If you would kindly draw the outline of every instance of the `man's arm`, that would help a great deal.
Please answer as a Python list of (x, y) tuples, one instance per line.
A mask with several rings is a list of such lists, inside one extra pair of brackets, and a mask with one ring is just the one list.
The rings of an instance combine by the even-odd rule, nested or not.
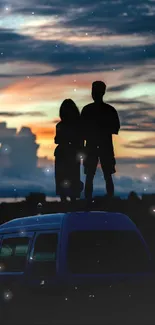
[(113, 111), (112, 122), (113, 130), (113, 134), (118, 134), (118, 133), (120, 129), (120, 122), (118, 114), (115, 108)]
[(60, 144), (63, 140), (63, 138), (61, 132), (61, 123), (59, 122), (56, 126), (56, 134), (54, 140), (55, 144)]

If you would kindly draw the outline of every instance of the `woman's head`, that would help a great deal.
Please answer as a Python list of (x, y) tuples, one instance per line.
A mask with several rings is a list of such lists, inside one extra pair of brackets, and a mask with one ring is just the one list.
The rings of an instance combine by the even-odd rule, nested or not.
[(77, 121), (75, 120), (79, 119), (80, 115), (79, 111), (75, 103), (72, 99), (65, 99), (62, 103), (60, 107), (60, 110), (59, 115), (62, 121), (68, 122)]

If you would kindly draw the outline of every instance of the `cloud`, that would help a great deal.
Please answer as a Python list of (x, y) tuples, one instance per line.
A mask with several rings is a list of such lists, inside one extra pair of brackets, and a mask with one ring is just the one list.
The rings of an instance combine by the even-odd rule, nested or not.
[[(153, 2), (148, 1), (146, 5), (146, 1), (142, 0), (136, 3), (132, 0), (112, 1), (107, 0), (105, 1), (100, 0), (96, 3), (93, 1), (85, 1), (77, 4), (72, 10), (72, 15), (66, 15), (66, 21), (64, 21), (64, 25), (68, 27), (76, 28), (80, 27), (81, 28), (96, 27), (98, 32), (102, 32), (106, 30), (116, 34), (117, 33), (125, 34), (142, 33), (146, 33), (151, 30), (153, 33), (155, 29), (154, 26), (154, 15), (150, 15), (151, 12), (154, 13), (155, 6)], [(77, 7), (81, 7), (81, 13), (77, 14)], [(73, 1), (69, 0), (71, 1), (67, 1), (69, 6)], [(143, 23), (145, 19), (145, 24)]]
[[(123, 105), (125, 106), (126, 105), (136, 104), (136, 107), (141, 105), (145, 105), (143, 104), (145, 103), (139, 100), (134, 99), (136, 100), (134, 100), (130, 99), (112, 99), (114, 100), (109, 100), (109, 102), (110, 104)], [(110, 90), (113, 89), (115, 90), (113, 91), (119, 91), (116, 89), (120, 86), (116, 87), (118, 86), (109, 88)], [(124, 87), (123, 85), (122, 87)]]
[[(3, 138), (0, 133), (1, 146), (0, 150), (1, 162), (0, 171), (1, 175), (0, 194), (2, 197), (7, 196), (23, 196), (27, 195), (32, 191), (38, 191), (43, 192), (47, 195), (55, 196), (54, 162), (45, 157), (39, 159), (39, 169), (37, 166), (38, 161), (37, 156), (38, 145), (36, 143), (36, 138), (29, 127), (23, 127), (18, 133), (16, 129), (8, 129), (5, 123), (0, 123), (0, 131), (4, 129)], [(114, 181), (116, 194), (119, 193), (123, 194), (128, 193), (132, 190), (140, 193), (145, 186), (141, 178), (130, 177), (124, 176), (118, 177), (114, 175)], [(142, 158), (122, 157), (116, 159), (117, 165), (134, 164), (155, 164), (155, 156), (140, 157)], [(105, 184), (103, 176), (100, 169), (98, 169), (94, 181), (94, 195), (103, 194), (105, 193)], [(147, 192), (155, 190), (153, 179), (149, 179), (147, 186)], [(50, 168), (50, 176), (45, 170), (45, 166)], [(85, 179), (82, 166), (81, 165), (82, 173), (82, 179), (84, 182)], [(6, 159), (9, 159), (10, 165), (6, 165)], [(2, 160), (4, 164), (2, 167)], [(5, 150), (7, 147), (7, 153)]]
[[(22, 127), (18, 133), (16, 129), (8, 129), (6, 123), (0, 123), (0, 156), (1, 158), (0, 171), (2, 175), (21, 177), (23, 175), (35, 174), (37, 171), (37, 151), (39, 146), (36, 142), (36, 136), (32, 132), (30, 128), (26, 127)], [(6, 165), (6, 161), (9, 163)]]
[(59, 120), (61, 119), (57, 118), (52, 120), (52, 124), (57, 124), (57, 123), (61, 121)]
[(130, 84), (124, 84), (126, 85), (121, 84), (123, 85), (115, 86), (108, 88), (108, 91), (114, 92), (121, 91), (128, 89), (130, 86)]
[[(50, 177), (47, 173), (42, 173), (42, 176), (30, 177), (30, 176), (18, 178), (14, 177), (10, 178), (6, 177), (1, 177), (0, 192), (0, 197), (23, 197), (27, 195), (31, 192), (40, 192), (44, 193), (49, 196), (55, 197), (55, 188), (54, 169), (51, 165), (52, 171)], [(126, 196), (132, 191), (136, 191), (139, 195), (144, 193), (144, 188), (147, 189), (147, 193), (152, 193), (155, 189), (154, 179), (152, 178), (146, 183), (140, 179), (123, 176), (121, 177), (113, 176), (114, 183), (115, 187), (115, 195)], [(105, 186), (105, 182), (103, 177), (101, 177), (101, 173), (102, 172), (98, 171), (95, 177), (94, 184), (94, 190), (93, 195), (103, 195), (106, 193)], [(85, 197), (83, 191), (81, 197)], [(84, 178), (82, 175), (82, 181)]]
[[(127, 195), (132, 191), (138, 192), (136, 193), (140, 195), (142, 194), (151, 193), (155, 192), (155, 185), (154, 181), (150, 176), (146, 182), (143, 178), (142, 175), (140, 177), (132, 176), (134, 177), (124, 175), (119, 177), (116, 173), (113, 177), (114, 184), (115, 190), (115, 195), (118, 195), (125, 196)], [(94, 195), (98, 193), (98, 194), (103, 195), (106, 193), (105, 182), (101, 170), (98, 169), (96, 176), (95, 174), (94, 185)]]
[(149, 156), (145, 155), (147, 156), (137, 157), (116, 157), (116, 160), (117, 164), (147, 164), (147, 165), (151, 164), (155, 164), (155, 156), (151, 156), (151, 155)]
[(31, 128), (34, 134), (37, 134), (37, 138), (48, 138), (52, 140), (53, 140), (53, 138), (55, 135), (55, 127), (53, 125), (49, 126), (50, 125), (44, 125), (46, 126), (42, 125), (38, 124), (38, 125), (31, 124)]
[(47, 158), (49, 157), (46, 156), (44, 157), (39, 157), (38, 160), (38, 167), (45, 168), (50, 166), (50, 167), (54, 165), (54, 161)]
[[(139, 4), (132, 0), (114, 1), (104, 0), (100, 0), (96, 3), (93, 1), (78, 1), (69, 0), (65, 1), (61, 0), (54, 1), (50, 0), (46, 3), (39, 0), (28, 1), (20, 0), (22, 1), (14, 0), (9, 14), (1, 16), (3, 21), (5, 18), (11, 23), (16, 16), (16, 21), (23, 19), (23, 23), (15, 29), (13, 23), (11, 28), (0, 28), (0, 46), (5, 49), (4, 53), (3, 60), (27, 60), (33, 62), (48, 63), (54, 65), (56, 71), (51, 72), (52, 75), (67, 73), (81, 69), (85, 72), (89, 71), (95, 65), (94, 69), (98, 68), (97, 62), (103, 62), (103, 65), (111, 64), (115, 67), (120, 64), (136, 65), (154, 58), (155, 47), (154, 38), (155, 27), (154, 20), (155, 7), (154, 3), (148, 0), (148, 4), (143, 0)], [(32, 29), (32, 36), (23, 34), (27, 33)], [(40, 39), (41, 33), (44, 33), (44, 41)], [(82, 43), (85, 38), (86, 40), (83, 45), (78, 46), (78, 42)], [(2, 2), (1, 7), (3, 10), (6, 4)], [(49, 35), (52, 35), (53, 40), (48, 40)], [(74, 69), (70, 67), (70, 61), (74, 65)], [(114, 46), (114, 52), (111, 46)], [(76, 63), (77, 69), (75, 67), (74, 63)], [(98, 38), (98, 45), (96, 42)], [(141, 38), (141, 45), (139, 42)]]
[(153, 138), (147, 138), (140, 140), (135, 141), (131, 141), (130, 143), (123, 145), (127, 148), (138, 148), (136, 149), (143, 148), (147, 149), (154, 148), (155, 148), (155, 137), (151, 137)]
[(11, 117), (26, 116), (36, 117), (39, 116), (45, 116), (47, 115), (43, 112), (36, 111), (32, 112), (34, 111), (24, 112), (14, 112), (10, 111), (12, 112), (7, 112), (1, 111), (0, 114), (0, 116), (7, 117)]
[(151, 178), (154, 183), (155, 181), (155, 174), (153, 174)]
[(14, 4), (12, 7), (12, 12), (15, 14), (21, 14), (25, 16), (31, 16), (33, 11), (36, 16), (57, 16), (62, 18), (64, 25), (73, 28), (98, 27), (99, 30), (105, 28), (115, 33), (121, 32), (122, 33), (137, 33), (141, 31), (146, 32), (150, 30), (154, 31), (154, 22), (153, 18), (155, 10), (155, 3), (149, 0), (147, 2), (143, 0), (136, 3), (132, 0), (113, 1), (105, 0), (100, 0), (96, 3), (91, 0), (81, 0), (78, 2), (74, 0), (66, 0), (65, 2), (62, 0), (58, 0), (56, 1), (50, 0), (46, 3), (41, 0), (34, 0), (32, 1), (28, 0), (25, 2), (24, 0), (16, 1), (14, 0)]
[[(51, 65), (51, 71), (44, 72), (34, 71), (32, 75), (62, 75), (76, 73), (84, 73), (92, 71), (97, 72), (102, 70), (107, 71), (114, 68), (117, 69), (122, 64), (133, 67), (154, 59), (155, 43), (149, 44), (131, 46), (131, 47), (126, 46), (120, 47), (117, 43), (114, 47), (114, 50), (100, 41), (99, 46), (92, 47), (92, 43), (83, 45), (79, 47), (76, 43), (76, 41), (71, 44), (67, 43), (62, 40), (42, 40), (36, 39), (32, 36), (21, 35), (19, 30), (19, 33), (1, 28), (0, 31), (0, 47), (5, 49), (4, 54), (1, 58), (2, 62), (18, 62), (25, 61), (38, 64), (36, 63)], [(5, 74), (4, 71), (1, 76), (8, 76), (9, 71)], [(16, 77), (15, 72), (11, 76)], [(49, 66), (47, 70), (50, 70)]]
[[(140, 103), (136, 102), (140, 105), (139, 106), (138, 108), (133, 108), (121, 110), (118, 111), (121, 122), (121, 130), (128, 131), (143, 131), (152, 132), (154, 129), (155, 131), (155, 118), (153, 110), (153, 105), (151, 108), (151, 105), (139, 102)], [(123, 104), (126, 102), (122, 102)]]
[(14, 177), (1, 177), (0, 192), (0, 197), (23, 197), (27, 196), (30, 192), (40, 192), (50, 194), (54, 196), (55, 192), (54, 185), (54, 179), (47, 177), (36, 177), (31, 178), (27, 176), (28, 177), (20, 177), (22, 178)]

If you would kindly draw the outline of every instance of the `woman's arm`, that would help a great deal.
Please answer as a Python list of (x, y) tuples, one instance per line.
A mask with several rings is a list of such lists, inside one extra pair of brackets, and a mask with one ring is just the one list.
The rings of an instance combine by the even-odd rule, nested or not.
[(56, 134), (54, 140), (55, 144), (60, 144), (62, 136), (61, 133), (61, 122), (59, 122), (56, 126)]
[(55, 143), (61, 145), (65, 145), (69, 144), (70, 141), (69, 136), (69, 126), (67, 127), (61, 122), (59, 122), (56, 126), (56, 130)]

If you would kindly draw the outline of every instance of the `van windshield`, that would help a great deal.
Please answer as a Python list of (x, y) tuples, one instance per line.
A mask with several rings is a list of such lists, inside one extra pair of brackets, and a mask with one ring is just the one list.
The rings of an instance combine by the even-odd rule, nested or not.
[(68, 262), (69, 270), (73, 273), (101, 274), (102, 273), (131, 273), (149, 271), (149, 259), (143, 243), (135, 231), (76, 231), (69, 234), (68, 251)]

